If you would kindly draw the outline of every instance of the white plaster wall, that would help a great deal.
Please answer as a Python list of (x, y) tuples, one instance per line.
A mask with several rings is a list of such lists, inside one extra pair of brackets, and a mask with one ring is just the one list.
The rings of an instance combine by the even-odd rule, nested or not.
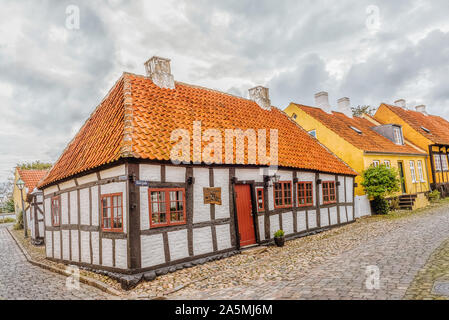
[(101, 185), (101, 193), (102, 195), (118, 193), (122, 193), (123, 213), (123, 232), (126, 233), (127, 231), (127, 201), (126, 182), (117, 182), (115, 183), (111, 183), (103, 185)]
[(319, 174), (319, 180), (320, 178), (323, 182), (326, 181), (335, 181), (335, 177), (334, 175), (324, 174)]
[(90, 223), (90, 205), (89, 192), (89, 188), (85, 188), (80, 190), (80, 217), (81, 219), (80, 224), (83, 225), (89, 225)]
[(303, 231), (307, 229), (306, 220), (306, 212), (304, 211), (297, 213), (297, 231), (299, 232)]
[(159, 182), (161, 181), (161, 170), (160, 165), (156, 165), (140, 164), (139, 167), (139, 172), (140, 180), (150, 181)]
[(230, 229), (230, 225), (228, 224), (223, 224), (225, 225), (220, 225), (216, 226), (217, 246), (218, 251), (228, 249), (232, 247), (231, 242)]
[(42, 194), (38, 194), (37, 196), (36, 194), (36, 198), (37, 202), (43, 202), (43, 195)]
[(90, 263), (90, 241), (89, 232), (83, 231), (81, 231), (81, 262), (88, 263)]
[(60, 195), (61, 202), (60, 200), (61, 208), (61, 223), (63, 224), (67, 224), (69, 223), (68, 212), (68, 193), (64, 193)]
[(298, 183), (300, 181), (308, 182), (307, 181), (313, 182), (315, 185), (315, 173), (311, 172), (297, 172)]
[(92, 225), (95, 226), (99, 226), (99, 200), (98, 187), (96, 186), (91, 188), (92, 206)]
[(256, 182), (263, 182), (263, 172), (262, 172), (258, 169), (236, 169), (235, 172), (235, 176), (236, 176), (238, 180), (244, 181), (248, 181), (253, 180)]
[(71, 235), (72, 243), (71, 241), (72, 253), (72, 261), (79, 261), (80, 257), (79, 256), (79, 235), (77, 230), (72, 230)]
[(183, 229), (185, 230), (174, 231), (172, 232), (168, 232), (168, 237), (170, 253), (170, 257), (171, 261), (173, 261), (188, 257), (189, 256), (188, 247), (187, 229)]
[(62, 191), (66, 189), (75, 187), (76, 185), (74, 180), (72, 179), (73, 180), (69, 180), (60, 184), (59, 185), (60, 190)]
[(56, 185), (49, 187), (43, 190), (44, 195), (48, 195), (54, 193), (58, 191), (58, 186)]
[(54, 231), (54, 235), (53, 233), (54, 239), (54, 258), (59, 259), (61, 258), (60, 249), (61, 251), (60, 242), (60, 231)]
[(293, 214), (292, 212), (285, 212), (287, 213), (282, 213), (282, 218), (283, 230), (285, 233), (285, 235), (289, 235), (294, 233), (294, 229)]
[(52, 232), (50, 231), (46, 231), (45, 234), (45, 240), (46, 256), (48, 257), (52, 257)]
[(333, 225), (339, 224), (338, 223), (338, 212), (337, 207), (332, 207), (328, 209), (330, 210), (330, 217), (331, 219), (330, 224)]
[(355, 219), (353, 213), (353, 208), (354, 207), (350, 206), (345, 207), (347, 208), (348, 217), (349, 221), (353, 221)]
[(312, 229), (317, 227), (316, 210), (311, 210), (309, 211), (308, 212), (308, 223), (309, 229)]
[(149, 205), (148, 192), (148, 188), (146, 187), (141, 187), (139, 188), (140, 194), (140, 220), (141, 230), (145, 230), (150, 229), (150, 220)]
[(115, 241), (115, 267), (123, 269), (127, 269), (128, 265), (127, 260), (127, 240), (125, 239), (118, 239), (116, 240)]
[(69, 230), (62, 230), (62, 239), (63, 255), (63, 259), (66, 260), (70, 260), (70, 245)]
[(259, 234), (260, 240), (265, 240), (265, 226), (264, 222), (265, 220), (264, 216), (259, 216), (258, 218)]
[(70, 193), (70, 223), (73, 224), (78, 224), (78, 198), (77, 191), (73, 191), (71, 192)]
[(89, 183), (94, 182), (98, 180), (97, 178), (97, 174), (95, 173), (91, 173), (93, 174), (86, 175), (79, 178), (77, 178), (78, 185), (83, 185)]
[(92, 250), (93, 264), (97, 265), (101, 264), (99, 262), (99, 256), (100, 258), (99, 251), (99, 233), (97, 232), (93, 232), (91, 233), (92, 243)]
[(181, 166), (166, 166), (165, 178), (166, 182), (174, 182), (185, 183), (186, 179), (186, 168)]
[(44, 210), (45, 216), (45, 224), (46, 226), (50, 226), (52, 225), (51, 218), (51, 200), (50, 198), (46, 198), (44, 202), (45, 212)]
[(320, 221), (321, 227), (324, 227), (329, 225), (328, 209), (326, 208), (321, 208), (320, 211)]
[(354, 182), (352, 177), (346, 177), (346, 201), (350, 203), (351, 202), (353, 201), (353, 188)]
[(293, 172), (289, 171), (281, 170), (279, 170), (276, 174), (280, 176), (280, 181), (292, 181), (293, 179)]
[(157, 234), (155, 235), (145, 235), (141, 236), (141, 263), (143, 268), (149, 267), (165, 263), (165, 256), (164, 249), (163, 238), (162, 234)]
[(101, 179), (111, 178), (121, 176), (126, 175), (125, 164), (108, 169), (100, 171), (100, 175)]
[(193, 194), (194, 199), (193, 204), (193, 223), (203, 222), (210, 221), (210, 204), (204, 204), (203, 189), (205, 187), (209, 187), (209, 169), (205, 168), (194, 168), (193, 172), (195, 179)]
[(364, 216), (368, 216), (372, 214), (371, 209), (370, 202), (367, 196), (363, 195), (364, 196), (355, 196), (354, 202), (355, 208), (355, 214), (356, 218), (359, 218)]
[(268, 207), (270, 211), (273, 210), (274, 210), (274, 199), (273, 186), (268, 186)]
[(345, 180), (343, 176), (339, 176), (338, 179), (339, 183), (340, 181), (340, 186), (338, 186), (339, 197), (338, 200), (340, 203), (344, 203), (345, 201)]
[(199, 255), (208, 253), (213, 252), (212, 233), (211, 227), (206, 227), (202, 228), (197, 228), (193, 230), (193, 241), (194, 255)]
[(214, 187), (221, 187), (222, 205), (215, 205), (215, 218), (218, 219), (230, 218), (229, 197), (229, 169), (214, 169)]
[(340, 209), (340, 222), (342, 223), (346, 223), (347, 221), (346, 210), (346, 206), (341, 206)]
[(112, 243), (112, 239), (104, 239), (103, 237), (102, 242), (102, 265), (105, 266), (112, 267), (113, 265), (113, 260)]
[(274, 215), (270, 216), (270, 238), (274, 238), (274, 234), (280, 229), (279, 222), (279, 217), (277, 213), (276, 215)]

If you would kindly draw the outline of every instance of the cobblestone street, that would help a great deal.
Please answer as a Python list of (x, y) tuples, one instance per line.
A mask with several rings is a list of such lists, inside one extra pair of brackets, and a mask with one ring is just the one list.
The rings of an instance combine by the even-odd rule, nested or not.
[[(431, 213), (400, 219), (394, 222), (395, 226), (394, 230), (381, 235), (369, 238), (355, 247), (335, 256), (331, 257), (318, 266), (305, 270), (298, 267), (297, 271), (289, 274), (295, 280), (287, 281), (261, 281), (248, 285), (230, 288), (202, 290), (185, 289), (168, 298), (175, 299), (341, 299), (402, 299), (418, 271), (423, 268), (430, 255), (449, 237), (449, 215), (447, 207)], [(367, 266), (375, 266), (379, 268), (380, 274), (379, 289), (368, 289), (365, 284), (368, 277), (367, 272)], [(389, 223), (384, 221), (380, 223)]]
[(73, 299), (77, 300), (81, 299), (85, 300), (90, 299), (109, 299), (110, 296), (99, 290), (88, 285), (80, 284), (80, 290), (68, 290), (66, 287), (66, 277), (51, 272), (32, 265), (26, 261), (24, 256), (6, 229), (5, 225), (0, 225), (0, 300), (11, 299), (36, 300)]

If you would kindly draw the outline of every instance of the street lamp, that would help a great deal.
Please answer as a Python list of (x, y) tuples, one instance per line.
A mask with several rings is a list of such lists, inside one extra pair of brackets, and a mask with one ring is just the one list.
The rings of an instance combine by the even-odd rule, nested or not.
[(16, 183), (16, 185), (20, 191), (21, 196), (22, 210), (23, 221), (24, 229), (24, 237), (26, 238), (28, 237), (27, 230), (27, 219), (25, 210), (24, 205), (23, 194), (23, 190), (25, 186), (25, 185), (24, 181), (19, 178), (19, 179)]

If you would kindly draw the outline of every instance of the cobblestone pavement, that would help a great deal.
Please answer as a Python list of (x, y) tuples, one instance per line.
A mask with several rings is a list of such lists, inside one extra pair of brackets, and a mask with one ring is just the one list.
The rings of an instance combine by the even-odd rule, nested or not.
[[(287, 299), (403, 299), (407, 289), (419, 271), (426, 263), (429, 257), (449, 235), (449, 209), (441, 208), (434, 212), (399, 220), (394, 222), (395, 228), (389, 232), (368, 238), (356, 246), (329, 258), (318, 266), (314, 266), (306, 270), (302, 269), (289, 273), (292, 280), (266, 281), (256, 281), (247, 285), (242, 285), (230, 288), (201, 290), (187, 288), (168, 297), (172, 299)], [(368, 289), (366, 283), (369, 276), (366, 271), (368, 266), (376, 266), (380, 272), (378, 289)]]
[(4, 226), (0, 225), (0, 300), (41, 300), (72, 299), (77, 300), (81, 299), (85, 300), (100, 299), (107, 299), (114, 298), (97, 289), (87, 285), (80, 284), (80, 290), (68, 290), (66, 287), (66, 277), (43, 269), (32, 265), (27, 262), (23, 254)]

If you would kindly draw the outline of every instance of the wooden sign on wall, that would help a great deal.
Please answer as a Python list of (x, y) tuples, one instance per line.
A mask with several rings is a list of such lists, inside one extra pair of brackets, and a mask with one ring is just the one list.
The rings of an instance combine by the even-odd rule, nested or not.
[(204, 204), (211, 204), (222, 205), (221, 194), (221, 188), (219, 187), (217, 188), (203, 188), (204, 202)]

